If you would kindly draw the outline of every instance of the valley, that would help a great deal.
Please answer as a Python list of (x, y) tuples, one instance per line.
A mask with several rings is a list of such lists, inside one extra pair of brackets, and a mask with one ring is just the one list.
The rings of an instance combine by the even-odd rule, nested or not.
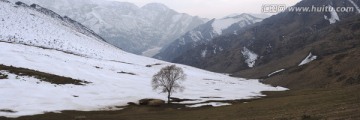
[(97, 120), (101, 119), (112, 120), (220, 120), (275, 120), (355, 120), (360, 119), (360, 41), (360, 0), (301, 0), (294, 7), (328, 6), (332, 8), (353, 7), (353, 11), (341, 12), (337, 11), (293, 12), (288, 9), (271, 16), (267, 15), (246, 13), (228, 15), (221, 18), (207, 19), (178, 12), (160, 3), (148, 3), (140, 7), (132, 3), (115, 1), (100, 2), (96, 0), (60, 1), (34, 0), (23, 0), (19, 2), (12, 0), (0, 0), (0, 120)]

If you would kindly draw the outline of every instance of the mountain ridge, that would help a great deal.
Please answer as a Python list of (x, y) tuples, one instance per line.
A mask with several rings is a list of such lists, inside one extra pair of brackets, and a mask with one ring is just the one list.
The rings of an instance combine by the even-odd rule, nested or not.
[[(219, 19), (213, 19), (188, 32), (183, 36), (179, 38), (172, 43), (162, 49), (159, 54), (155, 55), (154, 58), (173, 62), (173, 60), (190, 50), (197, 46), (201, 44), (206, 44), (211, 41), (215, 38), (219, 36), (230, 34), (236, 34), (237, 31), (248, 26), (256, 23), (261, 21), (262, 19), (263, 18), (258, 18), (253, 16), (249, 14), (244, 13), (239, 15), (231, 16), (232, 17), (227, 16), (223, 18)], [(216, 54), (217, 51), (221, 51), (222, 48), (217, 48), (217, 50), (215, 50), (213, 54)], [(200, 53), (196, 53), (199, 54), (200, 56)], [(196, 59), (198, 58), (193, 58)]]
[[(184, 56), (174, 61), (174, 62), (183, 64), (192, 65), (201, 68), (213, 71), (235, 73), (244, 70), (249, 70), (253, 69), (246, 64), (246, 57), (241, 52), (243, 47), (245, 47), (257, 54), (260, 58), (256, 60), (255, 66), (261, 66), (275, 60), (291, 54), (295, 50), (307, 45), (310, 41), (303, 40), (304, 34), (310, 34), (327, 26), (336, 24), (337, 23), (331, 24), (330, 20), (323, 17), (326, 16), (331, 16), (332, 13), (328, 12), (294, 12), (286, 11), (266, 19), (258, 24), (247, 28), (236, 35), (221, 36), (215, 39), (213, 44), (204, 45), (191, 50)], [(349, 6), (354, 6), (350, 1), (330, 1), (324, 0), (316, 1), (304, 0), (295, 5), (298, 7), (321, 6), (330, 4), (334, 7)], [(224, 49), (221, 53), (214, 55), (210, 55), (205, 59), (191, 59), (196, 57), (199, 58), (199, 52), (208, 47), (212, 47), (215, 43)], [(356, 10), (352, 12), (341, 12), (337, 13), (341, 20), (352, 16), (358, 14)], [(277, 68), (267, 72), (273, 72), (282, 68)], [(359, 1), (355, 1), (356, 4), (359, 4)], [(317, 40), (310, 40), (313, 42)], [(307, 56), (310, 53), (306, 53)]]
[[(205, 22), (206, 20), (199, 17), (177, 12), (159, 3), (150, 3), (141, 7), (129, 2), (107, 1), (100, 2), (99, 0), (75, 0), (77, 1), (67, 0), (60, 1), (54, 0), (19, 0), (28, 3), (35, 3), (50, 9), (64, 16), (67, 16), (83, 24), (91, 29), (101, 36), (109, 43), (126, 51), (137, 54), (141, 54), (146, 51), (154, 48), (161, 47), (171, 42), (189, 30)], [(18, 0), (10, 0), (14, 2)]]

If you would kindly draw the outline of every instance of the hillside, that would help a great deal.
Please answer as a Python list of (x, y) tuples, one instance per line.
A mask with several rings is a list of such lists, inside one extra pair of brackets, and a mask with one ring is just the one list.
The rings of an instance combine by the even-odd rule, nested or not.
[[(323, 30), (319, 31), (312, 35), (309, 35), (308, 38), (313, 38), (317, 39), (316, 42), (304, 47), (303, 50), (299, 50), (294, 52), (292, 56), (301, 56), (301, 53), (311, 50), (311, 52), (319, 56), (317, 59), (307, 64), (301, 66), (297, 65), (299, 62), (294, 61), (290, 61), (288, 58), (284, 58), (284, 60), (289, 60), (289, 62), (294, 62), (295, 65), (284, 69), (287, 69), (280, 73), (271, 76), (271, 77), (264, 80), (265, 83), (270, 83), (274, 85), (277, 85), (289, 87), (293, 89), (316, 88), (325, 88), (332, 87), (349, 86), (356, 85), (360, 84), (360, 70), (358, 61), (360, 60), (360, 33), (359, 29), (360, 21), (360, 16), (355, 16), (353, 17), (342, 21), (333, 26), (328, 27)], [(270, 65), (265, 65), (268, 67)]]
[[(300, 64), (310, 53), (320, 58), (324, 56), (326, 52), (343, 50), (348, 48), (350, 44), (356, 43), (357, 44), (355, 36), (353, 38), (349, 37), (353, 33), (348, 33), (339, 39), (343, 41), (325, 41), (328, 39), (324, 33), (328, 33), (326, 28), (332, 26), (337, 26), (338, 23), (359, 14), (355, 8), (353, 12), (340, 12), (336, 13), (339, 18), (339, 20), (332, 21), (334, 20), (325, 19), (325, 16), (329, 18), (335, 13), (331, 12), (294, 12), (286, 11), (273, 16), (264, 20), (258, 24), (239, 31), (237, 35), (229, 35), (217, 37), (210, 43), (200, 45), (179, 57), (174, 60), (174, 62), (193, 66), (213, 71), (232, 73), (237, 76), (241, 76), (255, 78), (266, 76), (272, 72)], [(295, 5), (308, 7), (315, 6), (327, 6), (338, 7), (345, 6), (352, 7), (357, 6), (360, 2), (355, 0), (351, 2), (350, 1), (326, 0), (319, 0), (315, 1), (311, 0), (304, 0)], [(197, 58), (197, 55), (206, 48), (213, 48), (208, 50), (210, 51), (216, 49), (223, 48), (223, 52), (218, 52), (214, 55), (208, 55), (204, 58), (196, 59), (191, 58)], [(323, 40), (328, 46), (319, 44), (317, 47), (311, 45)], [(332, 33), (327, 36), (339, 37), (336, 34)], [(353, 41), (353, 43), (347, 41)]]

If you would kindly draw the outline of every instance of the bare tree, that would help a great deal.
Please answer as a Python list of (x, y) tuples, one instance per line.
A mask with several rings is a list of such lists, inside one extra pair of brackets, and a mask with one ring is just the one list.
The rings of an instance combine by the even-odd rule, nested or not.
[(173, 93), (178, 91), (182, 92), (184, 88), (184, 87), (180, 85), (181, 83), (182, 80), (183, 82), (186, 78), (186, 73), (185, 75), (182, 69), (183, 68), (178, 67), (175, 65), (170, 65), (172, 66), (167, 66), (161, 69), (158, 73), (153, 76), (152, 82), (152, 86), (154, 90), (161, 89), (162, 91), (160, 92), (165, 93), (167, 93), (168, 96), (166, 97), (168, 98), (167, 102), (170, 103), (170, 98), (172, 94)]

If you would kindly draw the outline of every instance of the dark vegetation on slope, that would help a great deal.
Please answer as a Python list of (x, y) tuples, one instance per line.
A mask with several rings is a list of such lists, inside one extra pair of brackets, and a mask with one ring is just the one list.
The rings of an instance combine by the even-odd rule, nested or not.
[[(266, 79), (262, 81), (277, 86), (282, 86), (294, 89), (311, 89), (333, 87), (356, 85), (360, 83), (360, 65), (359, 61), (360, 47), (360, 17), (358, 13), (353, 12), (345, 13), (338, 13), (342, 21), (330, 25), (328, 21), (324, 19), (324, 15), (329, 16), (329, 13), (300, 13), (284, 12), (264, 20), (259, 24), (238, 32), (238, 35), (223, 36), (215, 39), (213, 44), (200, 46), (183, 57), (179, 58), (177, 62), (187, 64), (217, 72), (226, 72), (230, 73), (234, 76), (249, 78), (257, 78)], [(309, 6), (313, 5), (318, 6), (331, 4), (333, 6), (353, 6), (349, 1), (327, 0), (304, 0), (296, 6)], [(198, 58), (196, 52), (214, 45), (220, 45), (227, 49), (223, 52), (216, 55), (207, 57), (203, 59), (193, 59)], [(254, 68), (249, 68), (244, 61), (244, 57), (241, 52), (244, 46), (261, 56), (257, 61)], [(318, 59), (306, 65), (298, 67), (299, 64), (310, 52), (318, 57)], [(268, 74), (281, 69), (287, 69), (278, 74), (268, 78)], [(358, 5), (360, 1), (354, 0)]]
[[(330, 16), (330, 12), (283, 12), (266, 19), (260, 23), (237, 32), (238, 34), (223, 36), (216, 38), (210, 43), (201, 45), (187, 52), (173, 61), (173, 62), (185, 64), (217, 72), (236, 73), (233, 75), (244, 77), (257, 78), (261, 76), (265, 76), (269, 73), (283, 68), (287, 68), (295, 65), (301, 62), (311, 51), (318, 56), (325, 56), (337, 52), (342, 49), (347, 49), (350, 47), (355, 47), (359, 42), (356, 35), (352, 34), (352, 31), (356, 32), (358, 25), (357, 21), (353, 21), (353, 25), (344, 31), (337, 31), (340, 29), (331, 29), (334, 31), (332, 32), (325, 28), (340, 26), (339, 23), (334, 24), (330, 24), (328, 20), (324, 19), (324, 16)], [(331, 5), (334, 7), (353, 6), (348, 0), (304, 0), (297, 4), (297, 6), (306, 6), (311, 7), (312, 5), (317, 6)], [(246, 47), (260, 56), (256, 62), (255, 68), (249, 68), (247, 64), (244, 62), (246, 58), (241, 53), (244, 47)], [(201, 53), (205, 48), (211, 50), (210, 48), (215, 49), (223, 48), (224, 50), (213, 55), (208, 55), (204, 58), (199, 57)], [(352, 17), (358, 17), (358, 13), (354, 12), (338, 12), (341, 22)], [(324, 45), (312, 46), (316, 43), (319, 43), (319, 41), (323, 41)], [(330, 38), (336, 38), (337, 40), (326, 41)], [(360, 1), (354, 0), (355, 4), (360, 4)], [(338, 32), (342, 32), (342, 36), (335, 34)]]
[(2, 64), (0, 64), (0, 70), (3, 70), (16, 75), (21, 76), (25, 76), (34, 77), (42, 81), (47, 82), (52, 84), (61, 85), (69, 84), (78, 85), (83, 85), (90, 84), (90, 82), (79, 80), (74, 79), (67, 77), (60, 76), (51, 74), (38, 71), (34, 70), (32, 70), (24, 68), (20, 68), (11, 66), (7, 66)]
[(358, 85), (360, 84), (360, 62), (359, 64), (360, 58), (360, 48), (355, 48), (348, 51), (322, 57), (318, 60), (312, 62), (312, 63), (308, 64), (298, 67), (291, 67), (287, 70), (267, 79), (262, 82), (274, 85), (285, 86), (294, 90), (294, 89), (317, 88), (345, 87), (349, 86)]
[[(270, 78), (266, 78), (263, 82), (287, 87), (293, 89), (316, 88), (320, 88), (355, 85), (360, 84), (360, 34), (360, 27), (358, 27), (360, 23), (360, 16), (356, 16), (329, 27), (321, 31), (309, 35), (306, 39), (316, 39), (316, 42), (303, 47), (299, 50), (293, 52), (293, 54), (260, 67), (245, 71), (238, 72), (237, 75), (248, 75), (254, 77), (254, 72), (266, 77), (270, 72), (266, 72), (271, 68), (275, 68), (279, 69), (283, 68), (288, 69)], [(318, 59), (308, 64), (299, 67), (300, 60), (306, 57), (309, 52), (318, 55)], [(293, 59), (298, 58), (300, 59)]]

